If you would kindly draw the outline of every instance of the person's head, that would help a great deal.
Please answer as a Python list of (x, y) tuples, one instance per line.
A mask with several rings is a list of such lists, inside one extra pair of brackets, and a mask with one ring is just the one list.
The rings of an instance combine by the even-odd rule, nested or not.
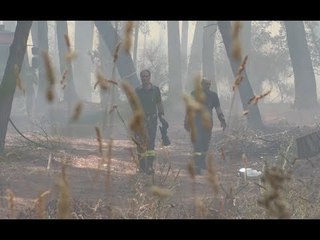
[(145, 69), (140, 72), (140, 76), (143, 88), (144, 87), (148, 87), (150, 84), (151, 76), (151, 72), (149, 70)]
[(203, 78), (201, 82), (202, 89), (205, 91), (210, 90), (211, 84), (210, 80), (209, 80), (205, 78)]

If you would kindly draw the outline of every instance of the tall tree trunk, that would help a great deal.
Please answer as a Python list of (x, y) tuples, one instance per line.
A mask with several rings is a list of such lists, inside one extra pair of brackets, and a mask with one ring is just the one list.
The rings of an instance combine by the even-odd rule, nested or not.
[[(232, 40), (231, 36), (232, 30), (230, 21), (218, 21), (218, 26), (226, 49), (227, 55), (229, 59), (234, 76), (234, 78), (237, 74), (239, 67), (241, 63), (241, 58), (240, 60), (236, 59), (232, 56)], [(244, 111), (248, 110), (249, 105), (248, 102), (250, 98), (254, 96), (254, 93), (251, 86), (245, 69), (243, 72), (243, 79), (239, 86), (239, 90), (241, 101)], [(247, 115), (248, 125), (253, 128), (259, 127), (263, 126), (263, 125), (258, 105), (254, 105), (250, 107), (250, 111)]]
[(181, 98), (181, 92), (182, 88), (181, 79), (181, 65), (180, 46), (179, 23), (178, 21), (168, 21), (167, 23), (168, 35), (168, 56), (169, 82), (169, 99), (171, 103), (173, 103), (177, 101), (177, 100)]
[(187, 72), (188, 54), (188, 36), (189, 22), (187, 21), (182, 21), (181, 47), (181, 63), (182, 85), (183, 89), (184, 89), (187, 77)]
[(252, 68), (254, 60), (252, 57), (252, 51), (251, 30), (251, 21), (241, 21), (242, 25), (242, 28), (240, 32), (240, 38), (242, 50), (242, 55), (244, 56), (248, 55), (249, 56), (249, 60), (246, 65), (246, 71), (249, 79), (253, 88), (254, 92), (260, 93), (262, 90), (262, 82), (258, 80), (258, 79), (254, 74), (253, 68)]
[(75, 21), (75, 50), (77, 54), (77, 57), (73, 63), (74, 69), (74, 73), (75, 85), (77, 92), (81, 93), (80, 97), (87, 101), (91, 101), (91, 93), (92, 89), (91, 82), (91, 61), (88, 52), (92, 50), (93, 44), (93, 21)]
[(294, 106), (299, 109), (308, 108), (313, 107), (317, 105), (317, 97), (315, 77), (310, 55), (306, 39), (305, 29), (302, 21), (284, 21), (284, 23), (287, 35), (287, 41), (294, 74), (295, 91), (295, 95)]
[(203, 37), (202, 60), (203, 66), (202, 64), (203, 70), (203, 74), (207, 79), (211, 81), (212, 85), (211, 84), (212, 88), (216, 93), (217, 91), (217, 87), (215, 77), (214, 55), (214, 45), (217, 28), (217, 22), (215, 21), (207, 21), (206, 26), (204, 26)]
[[(132, 86), (132, 87), (136, 87), (140, 85), (140, 82), (137, 75), (130, 53), (128, 53), (121, 47), (118, 54), (118, 58), (116, 62), (117, 67), (121, 78), (128, 81)], [(107, 45), (111, 53), (113, 54), (115, 50), (117, 42), (116, 44), (115, 40), (120, 38), (116, 37), (117, 33), (113, 27), (110, 21), (95, 21), (95, 24), (106, 45)]]
[(66, 87), (64, 90), (64, 99), (67, 103), (68, 109), (68, 115), (70, 116), (71, 114), (72, 108), (75, 103), (78, 99), (73, 78), (73, 71), (71, 62), (66, 60), (66, 55), (68, 52), (68, 48), (64, 35), (70, 36), (68, 34), (68, 29), (67, 22), (65, 21), (58, 21), (56, 22), (57, 30), (57, 40), (59, 52), (60, 71), (62, 76), (67, 69), (67, 72), (65, 80)]
[(203, 28), (206, 22), (202, 21), (198, 21), (196, 24), (193, 40), (191, 48), (189, 61), (188, 66), (187, 81), (185, 85), (187, 91), (191, 91), (194, 87), (194, 78), (197, 74), (201, 72), (202, 60), (202, 55), (203, 35)]
[(0, 86), (0, 153), (4, 152), (5, 141), (9, 119), (10, 117), (13, 99), (14, 94), (16, 86), (16, 82), (15, 65), (17, 65), (18, 69), (21, 69), (26, 50), (28, 37), (32, 23), (32, 21), (18, 21), (14, 36), (13, 42), (10, 47), (10, 51), (7, 63), (4, 74), (3, 80)]

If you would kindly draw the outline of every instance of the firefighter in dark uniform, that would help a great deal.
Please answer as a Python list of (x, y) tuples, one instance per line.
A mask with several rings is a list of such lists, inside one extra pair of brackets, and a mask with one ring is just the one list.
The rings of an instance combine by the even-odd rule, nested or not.
[[(151, 72), (145, 69), (140, 72), (140, 76), (142, 84), (135, 89), (145, 114), (145, 128), (147, 137), (146, 138), (146, 145), (147, 145), (145, 149), (141, 146), (138, 145), (137, 147), (139, 158), (139, 170), (149, 175), (154, 173), (153, 164), (156, 154), (154, 149), (155, 147), (155, 142), (158, 120), (158, 116), (161, 122), (164, 116), (164, 112), (161, 95), (159, 87), (156, 86), (151, 83)], [(136, 139), (139, 139), (139, 135), (136, 135)]]
[[(206, 160), (207, 152), (209, 148), (210, 138), (211, 140), (212, 125), (213, 127), (212, 120), (212, 112), (214, 107), (215, 109), (222, 128), (225, 130), (226, 126), (226, 122), (220, 106), (220, 102), (217, 93), (210, 90), (211, 82), (206, 79), (201, 79), (201, 90), (204, 95), (204, 101), (200, 104), (209, 112), (210, 122), (209, 126), (204, 126), (203, 121), (203, 117), (201, 116), (201, 112), (197, 111), (194, 117), (195, 133), (196, 131), (195, 140), (193, 143), (193, 156), (195, 168), (197, 174), (201, 174), (201, 170), (207, 168), (206, 164)], [(184, 126), (187, 131), (190, 131), (190, 124), (187, 114), (184, 121)], [(190, 93), (196, 99), (196, 94), (195, 90)]]

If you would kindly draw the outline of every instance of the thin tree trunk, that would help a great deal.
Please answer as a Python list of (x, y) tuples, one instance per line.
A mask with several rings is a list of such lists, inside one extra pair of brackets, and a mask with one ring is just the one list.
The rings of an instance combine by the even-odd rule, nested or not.
[(317, 105), (317, 97), (315, 77), (310, 55), (306, 39), (305, 29), (302, 21), (284, 21), (287, 37), (288, 47), (293, 69), (294, 76), (295, 90), (295, 96), (294, 105), (299, 109), (308, 108), (313, 107)]
[(78, 99), (78, 97), (75, 89), (75, 85), (73, 79), (73, 74), (72, 65), (70, 61), (67, 61), (66, 56), (68, 49), (67, 44), (65, 40), (65, 35), (69, 36), (68, 33), (68, 29), (67, 22), (65, 21), (58, 21), (56, 22), (57, 26), (57, 40), (59, 52), (60, 68), (61, 76), (63, 75), (66, 70), (67, 70), (65, 81), (66, 87), (64, 90), (64, 100), (67, 101), (68, 111), (68, 115), (70, 116), (71, 115), (72, 107)]
[(182, 25), (181, 44), (181, 67), (182, 81), (182, 85), (183, 89), (184, 89), (187, 77), (187, 72), (188, 54), (188, 36), (189, 22), (187, 21), (182, 21)]
[(202, 55), (203, 35), (203, 28), (206, 22), (202, 21), (198, 21), (196, 24), (193, 40), (192, 44), (188, 66), (187, 81), (185, 85), (185, 87), (187, 91), (191, 91), (194, 87), (194, 77), (201, 72), (202, 60)]
[(180, 46), (179, 25), (179, 21), (168, 21), (167, 23), (168, 35), (168, 58), (169, 80), (170, 78), (169, 85), (169, 96), (170, 102), (174, 103), (175, 102), (179, 99), (180, 99), (182, 87), (181, 80), (181, 65)]
[(74, 69), (73, 75), (75, 82), (75, 87), (77, 92), (81, 93), (81, 98), (83, 98), (87, 101), (91, 101), (91, 93), (92, 89), (91, 82), (91, 61), (88, 52), (92, 50), (93, 44), (93, 26), (94, 26), (92, 21), (75, 21), (75, 52), (77, 53), (77, 57), (73, 63)]
[[(227, 55), (229, 59), (234, 76), (236, 76), (240, 65), (242, 60), (235, 59), (232, 55), (232, 41), (231, 36), (232, 30), (230, 21), (218, 21), (218, 26), (226, 49)], [(254, 96), (254, 93), (251, 86), (245, 69), (243, 72), (243, 79), (239, 86), (239, 90), (241, 101), (244, 111), (248, 110), (249, 107), (248, 100)], [(247, 115), (248, 125), (253, 128), (259, 127), (263, 126), (263, 124), (258, 106), (259, 105), (253, 105), (250, 107), (250, 111)]]
[(17, 65), (18, 69), (21, 69), (26, 50), (28, 37), (32, 23), (32, 21), (18, 21), (14, 36), (13, 42), (10, 47), (10, 51), (7, 63), (4, 74), (3, 80), (0, 86), (0, 153), (3, 153), (4, 150), (6, 134), (12, 106), (13, 98), (16, 86), (16, 82), (15, 65)]
[(46, 114), (48, 110), (48, 106), (46, 97), (47, 77), (43, 59), (42, 54), (44, 52), (48, 52), (48, 28), (47, 21), (38, 21), (38, 36), (39, 58), (39, 78), (37, 94), (36, 99), (36, 104), (35, 111), (36, 115), (46, 115)]

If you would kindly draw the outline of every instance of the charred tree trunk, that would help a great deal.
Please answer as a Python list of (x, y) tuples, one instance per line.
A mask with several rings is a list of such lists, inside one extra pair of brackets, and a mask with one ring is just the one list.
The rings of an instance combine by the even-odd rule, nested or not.
[[(116, 62), (116, 65), (121, 78), (128, 81), (132, 86), (132, 87), (136, 87), (140, 85), (140, 83), (135, 69), (134, 64), (130, 55), (131, 54), (127, 52), (122, 48), (121, 47), (118, 54), (118, 58)], [(106, 45), (109, 49), (112, 54), (116, 51), (115, 50), (117, 43), (115, 40), (118, 39), (116, 30), (115, 30), (110, 21), (95, 21), (95, 24)]]
[(18, 21), (14, 36), (13, 42), (10, 47), (10, 51), (7, 63), (4, 74), (3, 80), (0, 86), (0, 153), (4, 152), (5, 141), (7, 130), (9, 120), (12, 106), (13, 98), (16, 86), (16, 82), (15, 65), (17, 65), (18, 69), (21, 69), (26, 50), (28, 37), (32, 23), (32, 21)]
[[(232, 30), (230, 21), (218, 21), (218, 26), (226, 49), (227, 55), (229, 59), (234, 76), (236, 77), (239, 67), (241, 64), (241, 60), (235, 59), (232, 55), (232, 40), (231, 36)], [(243, 72), (243, 79), (239, 86), (239, 90), (241, 101), (244, 111), (248, 110), (249, 106), (248, 102), (250, 98), (254, 96), (254, 93), (251, 86), (245, 69)], [(263, 124), (258, 106), (253, 104), (250, 108), (250, 112), (247, 114), (248, 126), (255, 128), (263, 126)]]

